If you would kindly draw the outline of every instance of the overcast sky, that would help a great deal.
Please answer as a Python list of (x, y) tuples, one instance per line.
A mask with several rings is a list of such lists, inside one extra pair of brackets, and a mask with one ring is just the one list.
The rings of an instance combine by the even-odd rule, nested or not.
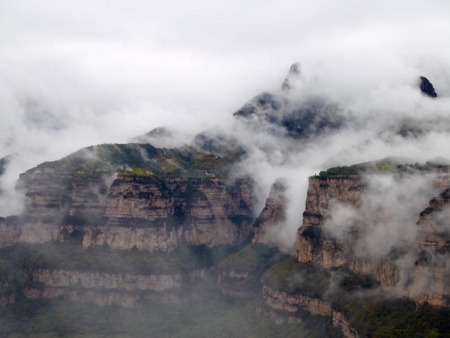
[[(279, 87), (291, 63), (301, 61), (304, 75), (341, 93), (347, 93), (370, 87), (410, 81), (418, 73), (428, 75), (441, 93), (449, 93), (450, 64), (450, 3), (446, 1), (337, 1), (325, 0), (303, 1), (288, 0), (270, 1), (137, 1), (99, 0), (79, 1), (42, 0), (38, 1), (0, 0), (0, 54), (1, 156), (27, 146), (30, 136), (34, 141), (33, 147), (46, 153), (49, 144), (53, 145), (51, 156), (58, 157), (83, 145), (101, 142), (123, 142), (128, 138), (161, 125), (178, 123), (188, 127), (197, 126), (200, 120), (220, 121), (237, 109), (247, 100), (262, 90), (272, 90)], [(30, 103), (47, 113), (29, 122)], [(60, 144), (56, 145), (46, 129), (49, 125), (66, 133), (54, 133)]]
[[(318, 90), (338, 102), (351, 102), (354, 113), (372, 108), (378, 113), (397, 110), (409, 114), (421, 111), (421, 104), (432, 105), (411, 94), (411, 86), (421, 74), (430, 79), (441, 97), (450, 96), (450, 2), (446, 0), (417, 1), (413, 0), (385, 1), (338, 0), (216, 1), (196, 0), (192, 1), (46, 0), (33, 1), (0, 0), (0, 158), (13, 153), (20, 154), (2, 178), (1, 188), (12, 193), (19, 173), (46, 160), (56, 160), (84, 146), (108, 142), (123, 142), (159, 126), (171, 126), (194, 132), (215, 124), (220, 125), (248, 100), (260, 92), (278, 90), (291, 64), (300, 61), (305, 90)], [(304, 168), (302, 189), (294, 189), (301, 198), (295, 205), (304, 205), (306, 177), (322, 163), (345, 147), (350, 148), (365, 137), (348, 136), (344, 133), (326, 147), (307, 152), (314, 168)], [(395, 154), (403, 153), (435, 155), (448, 144), (448, 137), (440, 136), (423, 145), (412, 142), (398, 146)], [(376, 159), (391, 154), (392, 146), (380, 142), (365, 152), (350, 155), (348, 161)], [(438, 114), (447, 114), (448, 98), (435, 104)], [(4, 192), (2, 205), (9, 213), (13, 209), (6, 202), (14, 199)], [(273, 168), (269, 166), (266, 180), (269, 185), (273, 180)], [(298, 165), (294, 163), (290, 169), (297, 178)], [(292, 229), (296, 230), (299, 220), (294, 220)]]

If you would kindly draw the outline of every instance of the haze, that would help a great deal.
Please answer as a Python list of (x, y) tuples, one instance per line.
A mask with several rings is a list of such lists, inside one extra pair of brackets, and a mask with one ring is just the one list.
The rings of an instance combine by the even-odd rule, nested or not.
[[(311, 94), (325, 96), (359, 114), (380, 114), (385, 122), (398, 112), (409, 115), (421, 114), (425, 106), (437, 116), (446, 115), (450, 90), (449, 3), (445, 1), (365, 1), (229, 1), (58, 1), (0, 1), (0, 99), (2, 123), (0, 129), (0, 157), (17, 154), (1, 183), (6, 192), (3, 199), (5, 210), (19, 210), (20, 201), (10, 207), (15, 181), (20, 173), (43, 161), (57, 159), (85, 146), (108, 142), (125, 142), (156, 127), (168, 126), (190, 135), (214, 126), (228, 126), (234, 112), (260, 91), (278, 91), (291, 63), (301, 61), (302, 81), (294, 94), (299, 98)], [(276, 175), (307, 177), (338, 153), (341, 161), (370, 160), (407, 151), (412, 154), (445, 155), (444, 145), (448, 138), (441, 135), (427, 139), (424, 146), (411, 142), (393, 145), (377, 140), (363, 151), (339, 153), (368, 138), (367, 131), (354, 131), (349, 134), (334, 136), (308, 149), (285, 165), (285, 156), (275, 165), (280, 171), (273, 173), (274, 163), (262, 165), (257, 151), (249, 158), (248, 167), (262, 168), (255, 175), (261, 183), (261, 190), (267, 192)], [(428, 103), (411, 89), (420, 74), (431, 80), (442, 99), (437, 103)], [(302, 189), (289, 193), (293, 196), (305, 196), (306, 183), (304, 179), (297, 183)], [(296, 208), (292, 229), (298, 228), (300, 214)], [(298, 164), (309, 158), (308, 168), (298, 169)]]

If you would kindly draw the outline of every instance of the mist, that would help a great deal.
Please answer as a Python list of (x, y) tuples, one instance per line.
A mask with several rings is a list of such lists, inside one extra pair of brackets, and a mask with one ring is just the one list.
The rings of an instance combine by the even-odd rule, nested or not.
[[(197, 133), (209, 130), (236, 138), (246, 148), (247, 156), (237, 171), (252, 175), (256, 182), (257, 214), (263, 207), (272, 183), (278, 178), (287, 178), (289, 203), (285, 230), (279, 234), (283, 245), (292, 245), (299, 226), (306, 196), (307, 177), (333, 165), (342, 165), (407, 154), (419, 162), (438, 156), (450, 158), (446, 145), (449, 141), (450, 50), (446, 43), (450, 27), (446, 15), (450, 5), (444, 1), (369, 2), (364, 4), (354, 1), (338, 4), (331, 1), (238, 2), (232, 1), (152, 4), (142, 1), (94, 1), (90, 3), (47, 1), (36, 4), (30, 1), (5, 1), (0, 6), (0, 96), (2, 123), (0, 137), (0, 157), (13, 155), (0, 182), (2, 190), (0, 216), (21, 212), (22, 197), (15, 192), (15, 183), (20, 173), (44, 161), (55, 160), (88, 145), (104, 143), (125, 143), (157, 127), (168, 127), (172, 136), (156, 145), (171, 147), (189, 143)], [(231, 115), (254, 96), (265, 91), (284, 96), (291, 110), (302, 106), (312, 98), (326, 100), (346, 122), (339, 130), (327, 130), (304, 140), (292, 139), (281, 129), (263, 121), (256, 125), (244, 123)], [(407, 121), (415, 126), (428, 123), (429, 127), (421, 137), (402, 137), (396, 132)], [(418, 78), (423, 74), (434, 84), (439, 97), (435, 100), (423, 96), (417, 88)], [(280, 90), (289, 67), (293, 62), (300, 62), (300, 77), (292, 79), (290, 92)]]
[[(358, 259), (379, 262), (388, 257), (398, 270), (400, 280), (396, 289), (387, 291), (376, 282), (366, 289), (341, 288), (344, 281), (370, 283), (347, 272), (312, 270), (293, 257), (307, 197), (308, 178), (328, 168), (394, 157), (405, 163), (424, 163), (432, 159), (450, 160), (450, 19), (450, 4), (447, 0), (349, 1), (314, 0), (253, 1), (221, 0), (165, 1), (121, 0), (61, 1), (2, 0), (0, 8), (0, 216), (22, 215), (26, 193), (16, 187), (20, 174), (44, 162), (58, 160), (88, 146), (109, 143), (148, 143), (161, 148), (191, 148), (220, 153), (220, 147), (239, 149), (229, 178), (251, 177), (255, 202), (247, 220), (259, 216), (276, 181), (286, 186), (279, 193), (285, 219), (265, 233), (277, 248), (256, 244), (247, 245), (248, 235), (237, 245), (180, 245), (173, 253), (161, 252), (168, 243), (153, 243), (156, 251), (115, 246), (106, 240), (99, 244), (89, 238), (96, 226), (86, 225), (86, 237), (81, 237), (80, 226), (67, 223), (52, 242), (7, 246), (0, 258), (0, 268), (5, 269), (6, 256), (20, 278), (14, 292), (28, 292), (32, 269), (45, 268), (58, 279), (58, 273), (79, 274), (66, 285), (71, 297), (42, 303), (18, 298), (14, 314), (24, 310), (25, 317), (15, 317), (19, 330), (39, 330), (39, 319), (44, 330), (71, 333), (134, 333), (139, 336), (174, 334), (181, 336), (221, 336), (286, 336), (284, 328), (258, 315), (254, 309), (261, 306), (263, 273), (281, 262), (292, 277), (287, 286), (305, 285), (308, 292), (320, 288), (318, 296), (327, 301), (344, 291), (350, 298), (392, 292), (396, 296), (419, 296), (428, 288), (440, 288), (441, 274), (449, 272), (448, 253), (438, 253), (431, 257), (417, 251), (420, 232), (419, 216), (442, 191), (436, 188), (434, 176), (414, 173), (362, 176), (366, 188), (358, 208), (333, 202), (322, 233), (348, 245)], [(86, 207), (92, 220), (110, 192), (114, 174), (86, 184), (85, 194), (98, 204)], [(155, 284), (154, 276), (173, 277), (174, 285), (160, 295), (154, 290), (129, 287), (142, 277), (146, 286)], [(448, 208), (431, 215), (439, 232), (448, 234)], [(429, 79), (437, 93), (437, 98), (426, 97), (418, 87), (421, 75)], [(0, 220), (18, 236), (19, 217)], [(108, 291), (89, 282), (109, 283), (108, 277), (117, 281), (118, 287)], [(230, 295), (251, 291), (251, 299), (230, 299)], [(96, 147), (82, 154), (102, 161)], [(325, 326), (313, 320), (313, 330), (320, 337)], [(30, 320), (30, 303), (40, 308), (35, 319)], [(202, 139), (216, 141), (217, 149), (209, 149)], [(138, 146), (144, 163), (151, 155)], [(30, 223), (33, 230), (39, 243), (39, 227)], [(284, 277), (275, 270), (276, 282)], [(7, 323), (10, 318), (1, 316), (0, 323)], [(68, 214), (72, 222), (78, 213)], [(305, 274), (295, 271), (306, 266)], [(303, 330), (290, 333), (298, 337)], [(79, 276), (88, 279), (83, 285)]]

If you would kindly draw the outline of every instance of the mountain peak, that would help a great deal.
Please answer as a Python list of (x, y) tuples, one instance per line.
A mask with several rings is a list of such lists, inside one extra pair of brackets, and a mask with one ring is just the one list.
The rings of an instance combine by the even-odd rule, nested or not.
[(291, 65), (288, 73), (284, 81), (283, 82), (281, 87), (283, 91), (287, 92), (291, 90), (293, 86), (292, 82), (299, 78), (301, 73), (301, 66), (298, 62)]
[(434, 88), (432, 84), (426, 77), (422, 76), (420, 76), (420, 86), (421, 92), (425, 95), (429, 97), (436, 98), (437, 96), (437, 95)]

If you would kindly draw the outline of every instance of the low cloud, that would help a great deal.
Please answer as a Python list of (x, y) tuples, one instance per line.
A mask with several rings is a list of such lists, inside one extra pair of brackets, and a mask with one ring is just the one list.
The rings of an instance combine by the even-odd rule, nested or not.
[[(338, 5), (331, 1), (288, 1), (281, 5), (269, 2), (209, 2), (197, 0), (188, 4), (180, 2), (149, 6), (144, 0), (131, 3), (94, 1), (88, 5), (71, 1), (63, 3), (47, 0), (38, 4), (28, 1), (18, 3), (8, 2), (0, 4), (0, 97), (2, 124), (0, 128), (0, 157), (17, 154), (0, 180), (3, 193), (0, 202), (0, 215), (20, 212), (20, 198), (13, 198), (15, 181), (20, 173), (44, 161), (57, 159), (88, 145), (104, 143), (124, 143), (157, 127), (168, 127), (173, 135), (157, 145), (168, 146), (190, 143), (197, 133), (210, 130), (232, 137), (246, 147), (247, 156), (237, 171), (242, 174), (249, 174), (256, 180), (257, 212), (262, 209), (271, 185), (278, 176), (288, 181), (287, 197), (289, 201), (286, 226), (279, 236), (287, 243), (292, 243), (301, 221), (307, 190), (307, 177), (333, 165), (342, 165), (407, 154), (416, 161), (422, 162), (434, 157), (450, 158), (448, 108), (450, 89), (450, 48), (445, 46), (450, 28), (446, 15), (450, 6), (444, 1), (413, 1), (360, 3), (356, 1)], [(264, 121), (255, 126), (237, 121), (232, 115), (250, 98), (262, 91), (268, 91), (286, 98), (292, 111), (317, 98), (334, 106), (346, 122), (336, 130), (313, 131), (308, 139), (298, 140), (289, 136), (284, 129)], [(423, 74), (433, 83), (440, 97), (435, 100), (423, 96), (417, 88), (417, 80)], [(291, 90), (283, 93), (281, 86), (290, 64), (297, 61), (301, 63), (299, 76), (292, 79)], [(425, 132), (416, 137), (406, 137), (398, 133), (405, 124), (410, 129), (426, 126)]]
[(395, 249), (412, 250), (416, 248), (416, 234), (418, 229), (417, 224), (420, 214), (428, 205), (430, 200), (439, 193), (434, 181), (436, 177), (432, 175), (414, 175), (397, 176), (389, 175), (366, 175), (367, 188), (362, 192), (360, 205), (355, 206), (342, 204), (335, 202), (330, 211), (330, 217), (323, 226), (327, 234), (355, 248), (355, 256), (379, 260), (386, 257)]

